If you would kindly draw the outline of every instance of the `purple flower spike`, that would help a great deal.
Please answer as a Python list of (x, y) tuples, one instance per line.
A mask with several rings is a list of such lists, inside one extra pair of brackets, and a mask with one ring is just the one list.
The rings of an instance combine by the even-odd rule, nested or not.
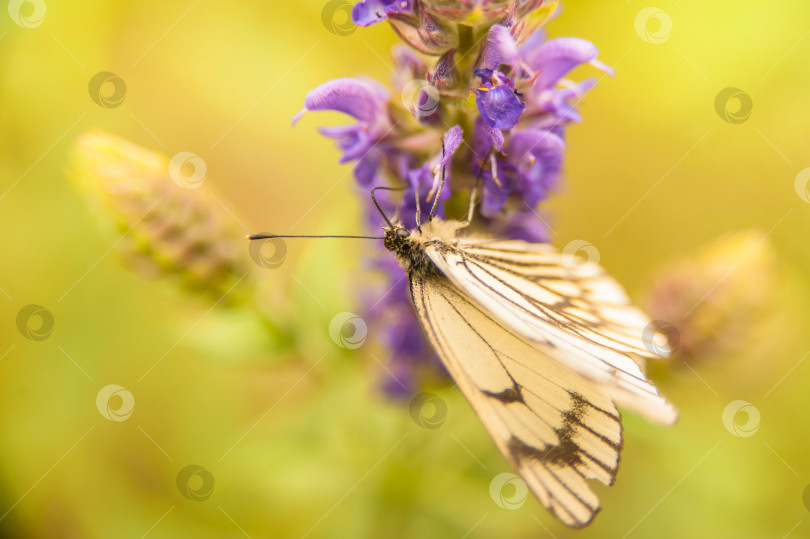
[[(389, 187), (375, 194), (383, 215), (407, 228), (415, 229), (418, 204), (423, 225), (436, 202), (436, 216), (457, 220), (466, 218), (466, 208), (473, 186), (479, 187), (480, 201), (472, 226), (473, 233), (499, 238), (543, 242), (549, 239), (548, 228), (535, 208), (556, 188), (560, 180), (565, 147), (565, 134), (570, 124), (581, 120), (575, 107), (596, 80), (570, 81), (565, 78), (577, 66), (588, 64), (610, 74), (612, 70), (597, 60), (597, 47), (582, 39), (562, 38), (547, 41), (539, 27), (552, 16), (556, 3), (544, 0), (351, 0), (353, 24), (365, 27), (385, 21), (412, 50), (401, 45), (393, 51), (394, 65), (393, 88), (389, 91), (370, 80), (344, 78), (325, 83), (306, 95), (304, 110), (292, 121), (297, 121), (306, 111), (332, 110), (352, 116), (350, 124), (320, 128), (320, 133), (334, 139), (341, 152), (340, 163), (353, 162), (359, 192), (367, 202), (364, 217), (376, 236), (384, 220), (367, 195), (375, 187)], [(391, 352), (383, 387), (389, 395), (406, 396), (418, 390), (433, 366), (441, 373), (441, 364), (424, 337), (410, 301), (407, 281), (395, 259), (381, 250), (369, 263), (386, 277), (377, 293), (367, 296), (365, 319), (376, 326), (373, 332)], [(486, 31), (485, 43), (478, 39)]]

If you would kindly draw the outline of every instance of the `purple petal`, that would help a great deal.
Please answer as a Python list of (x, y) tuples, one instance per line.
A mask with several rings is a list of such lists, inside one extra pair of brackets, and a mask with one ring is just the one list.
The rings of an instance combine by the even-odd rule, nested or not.
[(351, 14), (352, 20), (356, 25), (366, 27), (387, 19), (386, 8), (392, 4), (395, 0), (361, 0), (354, 5)]
[(541, 157), (529, 165), (529, 169), (522, 175), (521, 180), (523, 183), (522, 190), (522, 197), (525, 203), (532, 207), (536, 205), (547, 198), (550, 191), (555, 187), (559, 180), (562, 159), (562, 155), (549, 155)]
[(481, 207), (481, 214), (487, 217), (496, 217), (506, 202), (507, 197), (490, 188), (489, 183), (483, 188)]
[(395, 68), (394, 73), (395, 87), (402, 88), (409, 82), (415, 79), (424, 79), (427, 72), (427, 68), (424, 61), (409, 47), (403, 44), (397, 44), (392, 49), (391, 53)]
[(377, 152), (369, 152), (359, 160), (354, 170), (355, 177), (360, 185), (364, 187), (370, 187), (376, 183), (377, 173), (380, 163), (380, 157)]
[(501, 25), (495, 25), (490, 28), (484, 52), (484, 58), (481, 64), (485, 69), (496, 70), (500, 64), (511, 64), (517, 56), (518, 49), (515, 41), (508, 28)]
[(391, 54), (395, 64), (399, 68), (406, 68), (413, 72), (425, 71), (425, 64), (422, 58), (406, 45), (401, 44), (397, 44), (392, 47)]
[(505, 84), (491, 89), (479, 89), (475, 90), (477, 107), (482, 117), (490, 127), (501, 129), (508, 129), (514, 127), (526, 105), (518, 97), (510, 88)]
[(533, 129), (519, 131), (510, 138), (508, 154), (511, 162), (517, 165), (520, 173), (520, 191), (524, 201), (528, 205), (533, 206), (547, 197), (548, 193), (558, 183), (563, 158), (564, 142), (558, 135), (545, 130)]
[(367, 86), (375, 94), (377, 103), (383, 104), (387, 102), (390, 94), (390, 90), (385, 85), (370, 77), (362, 75), (356, 79)]
[(539, 49), (546, 40), (546, 32), (541, 28), (536, 31), (518, 47), (518, 53), (521, 58), (526, 61)]
[(556, 135), (546, 130), (536, 129), (525, 129), (516, 132), (511, 136), (508, 146), (508, 154), (512, 162), (517, 163), (522, 160), (529, 160), (533, 156), (545, 151), (553, 151), (562, 153), (565, 147), (564, 141)]
[(438, 166), (444, 166), (451, 161), (452, 157), (463, 141), (463, 130), (459, 125), (455, 125), (445, 133), (443, 140), (444, 155), (440, 161)]
[(390, 15), (414, 15), (414, 0), (391, 0), (386, 2), (389, 5), (386, 8), (386, 13)]
[(503, 226), (502, 235), (509, 238), (522, 240), (534, 243), (544, 243), (549, 241), (549, 237), (547, 228), (537, 216), (532, 212), (513, 212), (507, 218)]
[(580, 65), (594, 60), (598, 54), (598, 49), (591, 43), (585, 40), (567, 37), (554, 39), (543, 44), (527, 60), (530, 67), (535, 71), (539, 72), (534, 84), (537, 88), (546, 89), (552, 87), (571, 70)]
[(584, 94), (595, 86), (597, 82), (595, 78), (589, 78), (577, 83), (553, 90), (555, 97), (559, 100), (571, 100), (573, 99), (578, 100), (582, 98)]
[(479, 165), (483, 159), (488, 156), (494, 143), (498, 147), (498, 151), (503, 151), (503, 136), (500, 130), (491, 128), (480, 116), (475, 121), (473, 133), (473, 151), (475, 159), (475, 168)]
[(306, 109), (311, 111), (332, 110), (345, 113), (371, 125), (382, 111), (383, 105), (380, 101), (378, 92), (367, 84), (358, 80), (350, 78), (339, 78), (325, 83), (317, 87), (308, 93), (305, 99)]
[(575, 104), (569, 103), (573, 100), (580, 100), (585, 93), (596, 84), (595, 79), (590, 78), (568, 87), (543, 90), (538, 94), (533, 91), (529, 93), (527, 100), (531, 105), (532, 109), (552, 113), (554, 117), (553, 123), (560, 124), (570, 122), (574, 122), (578, 123), (582, 120), (576, 110)]
[(375, 141), (368, 134), (362, 124), (353, 124), (355, 125), (328, 127), (322, 127), (317, 130), (322, 134), (329, 137), (336, 138), (340, 149), (344, 151), (339, 160), (340, 164), (344, 164), (361, 157), (367, 153), (372, 147)]
[[(391, 325), (385, 340), (388, 341), (389, 347), (406, 356), (417, 357), (425, 353), (426, 344), (423, 332), (416, 317), (410, 316), (408, 319), (400, 318), (400, 323)], [(408, 290), (407, 280), (403, 279), (396, 285), (403, 289), (407, 298)], [(412, 307), (406, 303), (401, 311), (404, 316), (410, 309), (412, 313)]]
[(504, 149), (503, 147), (504, 143), (504, 136), (501, 130), (496, 128), (491, 127), (485, 122), (481, 122), (482, 127), (490, 138), (491, 142), (499, 152), (503, 153)]
[(493, 178), (491, 164), (491, 160), (484, 165), (482, 176), (483, 182), (483, 188), (481, 210), (483, 216), (492, 218), (498, 216), (506, 202), (511, 195), (517, 195), (521, 194), (521, 181), (517, 170), (513, 164), (496, 157), (495, 159), (497, 170), (498, 182)]
[(486, 68), (480, 68), (474, 70), (474, 75), (481, 78), (483, 83), (489, 83), (490, 80), (494, 72), (492, 69)]
[(481, 205), (481, 214), (486, 217), (494, 217), (498, 216), (501, 210), (507, 201), (509, 193), (499, 188), (492, 179), (484, 184)]
[(421, 195), (427, 189), (426, 185), (432, 181), (432, 176), (428, 167), (426, 165), (421, 167), (408, 171), (406, 178), (410, 188), (414, 189), (419, 188)]
[(354, 137), (358, 134), (357, 133), (363, 130), (363, 126), (360, 124), (351, 124), (347, 125), (319, 127), (318, 130), (321, 135), (328, 137), (338, 139), (342, 139)]

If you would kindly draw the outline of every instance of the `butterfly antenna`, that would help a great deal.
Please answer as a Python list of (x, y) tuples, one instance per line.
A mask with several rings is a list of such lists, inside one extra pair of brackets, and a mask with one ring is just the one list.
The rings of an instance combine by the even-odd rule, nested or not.
[[(428, 221), (432, 221), (441, 194), (445, 184), (445, 173), (446, 165), (443, 165), (441, 171), (441, 179), (439, 187), (437, 191), (428, 217)], [(442, 139), (442, 159), (446, 158), (445, 157), (445, 146), (444, 139)]]
[(279, 238), (329, 238), (352, 239), (373, 239), (377, 240), (384, 239), (384, 237), (374, 236), (337, 235), (281, 235), (260, 233), (258, 234), (245, 235), (248, 240), (255, 240)]
[(378, 186), (371, 189), (370, 195), (373, 202), (379, 212), (389, 227), (393, 228), (394, 226), (382, 209), (376, 198), (375, 193), (376, 190), (388, 190), (393, 191), (404, 190), (404, 187), (399, 188), (380, 186)]

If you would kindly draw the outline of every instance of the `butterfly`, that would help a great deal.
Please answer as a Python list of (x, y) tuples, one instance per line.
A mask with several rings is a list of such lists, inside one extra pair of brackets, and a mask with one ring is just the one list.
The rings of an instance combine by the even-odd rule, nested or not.
[(452, 377), (507, 460), (516, 469), (540, 502), (564, 524), (578, 528), (588, 525), (600, 509), (599, 501), (586, 480), (594, 478), (610, 486), (616, 477), (622, 444), (622, 426), (617, 404), (665, 426), (677, 422), (677, 411), (645, 376), (642, 363), (667, 347), (660, 340), (650, 347), (649, 319), (631, 303), (622, 287), (602, 269), (590, 262), (585, 272), (579, 262), (548, 244), (461, 235), (468, 223), (431, 217), (413, 231), (386, 220), (383, 243), (395, 255), (409, 278), (411, 298), (417, 316), (427, 336)]
[[(591, 522), (600, 509), (598, 498), (588, 485), (589, 478), (610, 485), (615, 481), (622, 445), (622, 426), (617, 404), (663, 426), (677, 422), (677, 412), (643, 373), (644, 360), (666, 352), (665, 336), (657, 334), (655, 343), (649, 343), (649, 319), (631, 303), (621, 285), (592, 262), (584, 272), (578, 262), (548, 244), (465, 235), (464, 230), (472, 219), (476, 196), (473, 191), (467, 222), (434, 218), (435, 201), (425, 224), (420, 224), (417, 192), (417, 228), (409, 229), (389, 220), (374, 197), (375, 187), (370, 196), (385, 220), (383, 246), (394, 254), (408, 277), (414, 310), (430, 342), (499, 449), (543, 505), (564, 524), (580, 529)], [(253, 235), (251, 240), (280, 236)]]

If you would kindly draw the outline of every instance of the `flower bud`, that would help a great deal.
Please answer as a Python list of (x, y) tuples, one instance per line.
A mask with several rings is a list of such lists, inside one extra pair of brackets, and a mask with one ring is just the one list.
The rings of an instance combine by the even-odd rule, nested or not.
[[(211, 185), (187, 184), (171, 176), (169, 159), (165, 156), (145, 149), (109, 133), (97, 131), (80, 135), (72, 153), (71, 179), (104, 223), (123, 235), (117, 245), (129, 266), (148, 276), (173, 275), (187, 289), (201, 293), (208, 293), (219, 299), (240, 283), (248, 270), (242, 245), (242, 235), (214, 202)], [(238, 296), (241, 290), (233, 290), (223, 302), (228, 303)]]
[(686, 358), (704, 358), (738, 352), (749, 346), (753, 331), (765, 315), (776, 286), (776, 259), (772, 246), (764, 239), (762, 233), (754, 230), (746, 230), (722, 237), (688, 257), (667, 266), (658, 271), (646, 295), (646, 310), (652, 319), (675, 329), (667, 333), (676, 356)]

